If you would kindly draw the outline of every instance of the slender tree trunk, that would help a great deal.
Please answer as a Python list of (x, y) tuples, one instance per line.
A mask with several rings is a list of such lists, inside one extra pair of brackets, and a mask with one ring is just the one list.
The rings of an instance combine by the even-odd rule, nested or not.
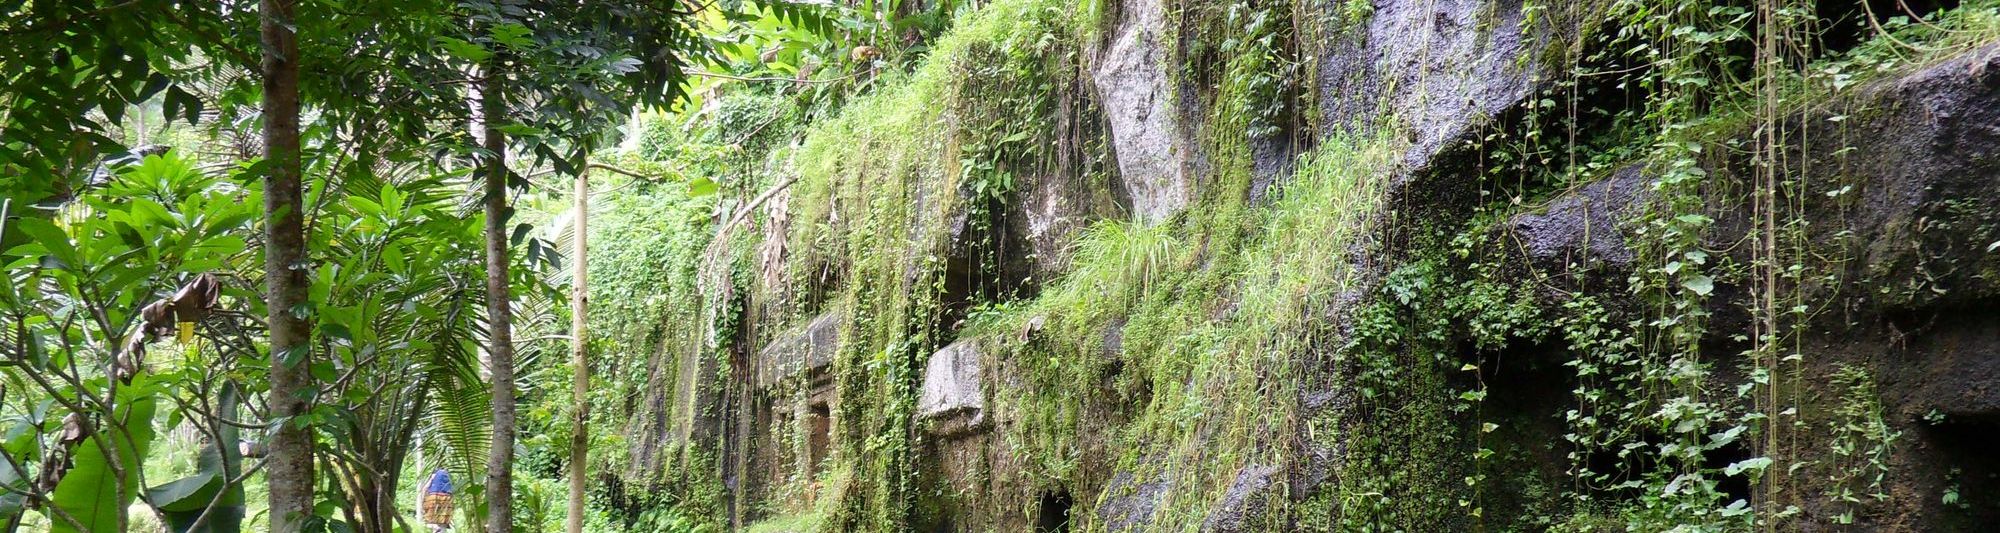
[(573, 397), (574, 413), (569, 466), (569, 493), (567, 523), (567, 533), (582, 533), (583, 529), (587, 481), (588, 427), (589, 407), (588, 403), (589, 371), (587, 363), (587, 240), (589, 209), (588, 165), (582, 165), (575, 181), (575, 214), (573, 226), (572, 282), (572, 337)]
[(314, 504), (314, 435), (294, 418), (309, 412), (315, 388), (310, 373), (310, 327), (304, 316), (308, 290), (302, 208), (298, 45), (293, 31), (294, 0), (261, 0), (261, 23), (265, 162), (266, 298), (270, 336), (270, 415), (280, 423), (268, 446), (269, 517), (272, 531), (284, 533), (300, 531)]
[(485, 166), (484, 208), (486, 217), (485, 234), (486, 239), (489, 339), (488, 351), (492, 392), (493, 434), (487, 467), (486, 498), (488, 505), (488, 533), (512, 532), (512, 463), (516, 429), (513, 346), (511, 336), (511, 304), (508, 224), (512, 209), (507, 205), (508, 173), (505, 161), (505, 140), (499, 128), (504, 124), (505, 106), (501, 75), (497, 59), (485, 70), (480, 92), (484, 148), (490, 153)]

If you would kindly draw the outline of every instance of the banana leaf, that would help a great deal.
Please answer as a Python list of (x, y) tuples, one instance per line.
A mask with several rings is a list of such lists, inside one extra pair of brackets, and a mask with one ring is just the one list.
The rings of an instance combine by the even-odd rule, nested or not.
[[(74, 456), (74, 465), (57, 484), (51, 498), (52, 504), (79, 522), (86, 529), (78, 530), (67, 521), (51, 513), (52, 533), (94, 533), (118, 531), (121, 512), (137, 498), (143, 460), (155, 435), (152, 423), (156, 408), (150, 387), (135, 385), (122, 388), (119, 395), (123, 400), (115, 409), (116, 416), (109, 422), (121, 426), (123, 430), (112, 428), (102, 435), (86, 438), (78, 447)], [(108, 437), (109, 445), (123, 468), (124, 480), (120, 483), (106, 451), (107, 446), (99, 437)]]
[[(197, 473), (181, 479), (150, 488), (146, 498), (162, 515), (170, 533), (234, 533), (239, 531), (246, 512), (244, 490), (241, 484), (229, 484), (230, 473), (240, 470), (238, 428), (223, 423), (219, 428), (219, 438), (203, 450), (197, 461)], [(239, 392), (234, 382), (225, 384), (219, 396), (220, 416), (224, 418), (236, 417)], [(209, 514), (205, 521), (201, 518), (204, 511)], [(215, 509), (208, 510), (212, 502)]]

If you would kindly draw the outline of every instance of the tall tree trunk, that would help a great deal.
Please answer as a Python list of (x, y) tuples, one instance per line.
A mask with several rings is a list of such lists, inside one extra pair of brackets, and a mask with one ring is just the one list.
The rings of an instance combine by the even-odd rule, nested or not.
[(573, 397), (574, 413), (569, 466), (569, 493), (567, 523), (567, 533), (582, 533), (587, 482), (588, 424), (589, 408), (587, 395), (590, 381), (587, 363), (587, 240), (589, 209), (588, 164), (581, 166), (575, 182), (575, 213), (573, 227), (572, 282), (572, 337)]
[(308, 288), (303, 224), (300, 141), (299, 52), (293, 28), (294, 0), (261, 0), (260, 8), (261, 24), (265, 163), (266, 299), (270, 337), (270, 415), (281, 423), (269, 442), (268, 474), (271, 531), (286, 533), (300, 531), (314, 504), (314, 435), (294, 418), (309, 412), (314, 392), (310, 368), (310, 327), (304, 316)]
[(507, 206), (508, 182), (505, 139), (500, 129), (505, 119), (505, 105), (499, 61), (495, 59), (485, 70), (480, 92), (483, 141), (490, 158), (486, 163), (484, 196), (489, 332), (488, 351), (492, 392), (493, 434), (487, 467), (486, 498), (488, 504), (487, 529), (489, 533), (512, 532), (512, 465), (516, 428), (513, 348), (511, 336), (511, 302), (507, 227), (512, 210)]

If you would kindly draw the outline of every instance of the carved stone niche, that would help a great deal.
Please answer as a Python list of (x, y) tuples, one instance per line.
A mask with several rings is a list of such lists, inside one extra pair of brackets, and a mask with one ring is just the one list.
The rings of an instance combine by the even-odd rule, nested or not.
[(756, 389), (767, 391), (788, 380), (803, 376), (812, 381), (807, 389), (817, 393), (824, 384), (818, 381), (831, 381), (827, 372), (839, 349), (840, 331), (843, 319), (839, 314), (829, 313), (816, 318), (802, 328), (795, 328), (779, 335), (758, 354), (756, 365)]
[(927, 363), (915, 418), (928, 434), (941, 438), (950, 439), (983, 433), (990, 425), (985, 414), (985, 396), (982, 386), (982, 356), (977, 339), (963, 339), (944, 348), (932, 355)]
[[(759, 393), (797, 399), (793, 394), (804, 394), (802, 404), (788, 399), (764, 406), (770, 411), (758, 417), (769, 421), (762, 430), (774, 442), (780, 442), (777, 434), (798, 429), (805, 433), (804, 466), (811, 475), (820, 472), (831, 451), (832, 405), (835, 396), (831, 367), (840, 347), (840, 330), (845, 320), (838, 314), (830, 313), (817, 317), (806, 324), (781, 333), (756, 355), (752, 385)], [(772, 455), (775, 447), (758, 447), (760, 455), (756, 462), (764, 466), (773, 482), (786, 476), (790, 463)]]

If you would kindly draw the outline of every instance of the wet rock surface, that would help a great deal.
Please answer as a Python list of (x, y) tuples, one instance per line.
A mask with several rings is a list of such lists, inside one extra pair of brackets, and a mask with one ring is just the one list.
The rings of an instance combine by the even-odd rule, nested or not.
[(1148, 530), (1154, 513), (1172, 486), (1171, 481), (1165, 474), (1142, 481), (1131, 472), (1121, 472), (1113, 477), (1105, 490), (1106, 494), (1096, 512), (1109, 532), (1136, 532)]
[(1281, 480), (1279, 467), (1263, 465), (1249, 465), (1240, 470), (1220, 501), (1213, 504), (1211, 513), (1202, 525), (1202, 532), (1226, 532), (1267, 530), (1272, 526), (1269, 501), (1278, 497), (1279, 488), (1276, 483)]
[(1405, 158), (1408, 168), (1428, 168), (1433, 157), (1489, 120), (1517, 105), (1537, 89), (1537, 62), (1522, 60), (1538, 56), (1545, 44), (1536, 33), (1523, 30), (1525, 18), (1520, 1), (1488, 0), (1384, 0), (1372, 2), (1373, 12), (1365, 21), (1321, 45), (1324, 58), (1318, 75), (1324, 120), (1334, 131), (1365, 137), (1383, 128), (1407, 128), (1413, 145)]
[[(1963, 490), (2000, 492), (2000, 463), (1981, 453), (2000, 433), (2000, 340), (1993, 320), (1970, 318), (2000, 305), (2000, 47), (1989, 46), (1909, 74), (1847, 91), (1832, 105), (1797, 110), (1781, 120), (1808, 133), (1788, 157), (1812, 163), (1787, 204), (1799, 206), (1809, 241), (1841, 244), (1840, 289), (1812, 294), (1833, 309), (1801, 332), (1805, 380), (1820, 383), (1838, 365), (1861, 365), (1878, 373), (1885, 410), (1895, 427), (1910, 436), (1891, 482), (1904, 529), (1943, 530), (2000, 519), (1992, 510), (1965, 513), (1943, 508), (1936, 496), (1950, 483)], [(1387, 129), (1405, 133), (1411, 146), (1389, 180), (1394, 221), (1447, 229), (1472, 218), (1479, 184), (1465, 147), (1544, 86), (1535, 60), (1549, 44), (1525, 25), (1521, 1), (1376, 0), (1373, 15), (1310, 46), (1321, 54), (1315, 89), (1328, 134), (1367, 136)], [(1005, 276), (1050, 277), (1064, 270), (1052, 262), (1090, 221), (1127, 216), (1152, 224), (1174, 216), (1198, 196), (1199, 155), (1169, 54), (1172, 11), (1165, 0), (1127, 0), (1118, 4), (1087, 64), (1088, 82), (1102, 111), (1117, 174), (1095, 182), (1063, 172), (1028, 177), (999, 230), (957, 221), (952, 239), (969, 243), (988, 237), (976, 231), (1002, 231), (1004, 262), (1031, 256), (1029, 269), (1001, 268)], [(1007, 528), (1050, 490), (1074, 491), (1075, 514), (1114, 532), (1189, 527), (1155, 522), (1164, 504), (1183, 501), (1176, 470), (1203, 465), (1116, 467), (1121, 449), (1078, 452), (1082, 481), (1066, 487), (1007, 486), (994, 473), (1033, 469), (1004, 441), (1006, 394), (1027, 384), (1000, 355), (988, 359), (976, 341), (960, 340), (924, 358), (916, 419), (927, 491), (940, 493), (939, 532)], [(1635, 228), (1657, 197), (1644, 163), (1633, 161), (1493, 223), (1481, 246), (1510, 273), (1562, 272), (1555, 291), (1589, 295), (1611, 309), (1644, 304), (1619, 282), (1648, 265)], [(1200, 522), (1202, 531), (1262, 531), (1298, 517), (1271, 516), (1278, 498), (1299, 502), (1338, 488), (1351, 459), (1341, 431), (1360, 409), (1348, 377), (1332, 364), (1303, 370), (1293, 408), (1301, 429), (1279, 464), (1250, 465), (1235, 472)], [(754, 378), (759, 390), (827, 368), (838, 348), (840, 319), (829, 314), (781, 334), (755, 355)], [(1393, 249), (1408, 236), (1383, 228), (1353, 252), (1354, 285), (1324, 315), (1334, 331), (1386, 272), (1402, 264)], [(1707, 247), (1747, 265), (1752, 210), (1745, 195), (1717, 194), (1701, 209), (1717, 220)], [(1490, 406), (1519, 405), (1523, 417), (1559, 418), (1570, 387), (1551, 381), (1549, 386), (1496, 388)], [(1287, 175), (1295, 154), (1290, 140), (1252, 139), (1253, 200)], [(1746, 332), (1746, 291), (1738, 281), (1721, 280), (1715, 291), (1713, 332)], [(1086, 406), (1073, 433), (1081, 448), (1113, 446), (1121, 425), (1100, 406)], [(1705, 161), (1715, 183), (1745, 189), (1752, 177), (1741, 154)], [(1121, 318), (1091, 348), (1122, 369), (1126, 345), (1157, 340), (1127, 337)], [(982, 272), (967, 253), (953, 268), (974, 288)], [(1022, 334), (994, 342), (1030, 342), (1044, 325), (1038, 318)], [(1738, 355), (1741, 342), (1711, 338), (1715, 353)], [(973, 288), (946, 287), (952, 301), (975, 302)], [(1520, 351), (1556, 365), (1576, 354)], [(1296, 360), (1324, 362), (1330, 353), (1302, 353)], [(1816, 402), (1839, 392), (1814, 389)]]
[[(1801, 259), (1840, 273), (1828, 283), (1817, 283), (1802, 297), (1827, 310), (1799, 328), (1807, 413), (1822, 413), (1799, 438), (1803, 450), (1835, 447), (1826, 428), (1857, 422), (1830, 415), (1842, 401), (1866, 400), (1829, 382), (1842, 369), (1862, 369), (1875, 377), (1886, 422), (1899, 435), (1882, 491), (1890, 496), (1874, 516), (1862, 519), (1873, 530), (1955, 531), (2000, 519), (2000, 510), (1945, 505), (1937, 495), (1950, 490), (1967, 499), (2000, 497), (2000, 463), (1985, 452), (2000, 429), (2000, 323), (1986, 315), (2000, 306), (2000, 254), (1992, 246), (2000, 237), (2000, 141), (2000, 87), (1990, 72), (2000, 61), (2000, 45), (1988, 45), (1897, 78), (1879, 81), (1850, 91), (1833, 104), (1782, 119), (1804, 132), (1783, 178), (1799, 184), (1790, 197), (1818, 256)], [(1651, 200), (1643, 167), (1632, 165), (1552, 199), (1542, 212), (1514, 216), (1488, 247), (1509, 250), (1516, 268), (1568, 272), (1568, 290), (1582, 290), (1612, 306), (1640, 304), (1627, 291), (1603, 289), (1642, 265), (1627, 239)], [(1716, 220), (1706, 246), (1743, 265), (1755, 260), (1748, 248), (1730, 243), (1754, 242), (1759, 230), (1750, 196), (1712, 195), (1704, 211)], [(1708, 304), (1714, 314), (1711, 336), (1750, 330), (1752, 317), (1743, 310), (1755, 305), (1745, 284), (1721, 284)], [(1709, 165), (1712, 178), (1748, 188), (1754, 166), (1739, 158)], [(1812, 524), (1846, 511), (1836, 504), (1814, 499), (1803, 504)]]
[(1635, 165), (1620, 169), (1609, 178), (1586, 185), (1576, 192), (1560, 197), (1549, 204), (1543, 212), (1518, 215), (1510, 221), (1511, 231), (1519, 240), (1527, 257), (1541, 268), (1562, 268), (1572, 265), (1584, 266), (1600, 263), (1623, 271), (1635, 260), (1635, 254), (1628, 246), (1629, 221), (1638, 215), (1637, 211), (1647, 199), (1650, 180), (1643, 172), (1643, 167)]

